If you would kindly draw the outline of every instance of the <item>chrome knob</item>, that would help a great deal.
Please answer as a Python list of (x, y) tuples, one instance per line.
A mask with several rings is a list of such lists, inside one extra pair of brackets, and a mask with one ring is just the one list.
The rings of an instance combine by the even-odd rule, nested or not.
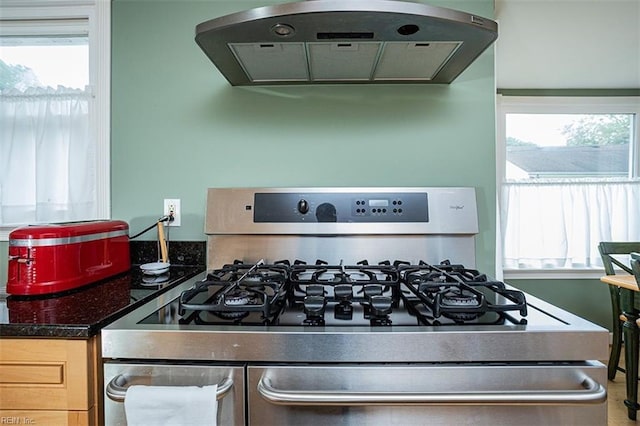
[(309, 203), (304, 199), (302, 199), (298, 201), (297, 205), (297, 209), (301, 214), (305, 214), (309, 212)]

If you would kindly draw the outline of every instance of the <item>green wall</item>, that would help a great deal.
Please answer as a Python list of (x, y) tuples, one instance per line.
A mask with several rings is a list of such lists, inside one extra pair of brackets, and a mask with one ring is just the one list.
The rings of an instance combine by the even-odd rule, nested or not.
[[(452, 85), (337, 85), (249, 88), (231, 87), (194, 42), (195, 25), (217, 16), (266, 3), (253, 1), (115, 1), (112, 10), (112, 207), (113, 217), (128, 221), (134, 233), (161, 216), (163, 198), (182, 199), (182, 227), (171, 230), (171, 238), (181, 240), (202, 240), (206, 187), (251, 186), (473, 186), (477, 187), (481, 233), (478, 237), (479, 267), (494, 271), (495, 227), (495, 169), (494, 56), (490, 49)], [(492, 0), (442, 1), (437, 3), (492, 17)]]
[(598, 324), (611, 330), (612, 314), (608, 286), (596, 279), (550, 280), (530, 279), (526, 280), (509, 280), (510, 284), (530, 294)]

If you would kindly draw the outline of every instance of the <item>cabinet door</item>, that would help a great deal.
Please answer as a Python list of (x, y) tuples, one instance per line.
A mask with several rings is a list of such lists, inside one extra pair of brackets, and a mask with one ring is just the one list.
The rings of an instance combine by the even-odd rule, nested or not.
[(97, 338), (89, 340), (20, 339), (3, 339), (0, 355), (0, 408), (4, 417), (4, 410), (48, 410), (87, 411), (96, 405), (96, 353)]

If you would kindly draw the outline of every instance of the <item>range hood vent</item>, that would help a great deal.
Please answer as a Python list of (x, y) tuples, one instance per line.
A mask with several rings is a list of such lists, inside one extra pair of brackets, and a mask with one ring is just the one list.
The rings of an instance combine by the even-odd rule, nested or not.
[(263, 7), (219, 17), (199, 24), (196, 28), (196, 42), (229, 82), (235, 86), (340, 83), (450, 83), (497, 39), (497, 22), (463, 12), (416, 3), (390, 0), (310, 0)]

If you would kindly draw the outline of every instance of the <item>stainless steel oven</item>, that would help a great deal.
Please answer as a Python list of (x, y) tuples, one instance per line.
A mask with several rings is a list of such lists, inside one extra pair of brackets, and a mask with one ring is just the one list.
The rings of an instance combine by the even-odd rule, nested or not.
[(476, 194), (473, 188), (231, 188), (208, 190), (206, 220), (208, 271), (168, 292), (105, 328), (102, 334), (105, 387), (105, 423), (124, 424), (123, 400), (128, 384), (138, 382), (172, 385), (219, 384), (218, 423), (231, 425), (364, 424), (581, 424), (606, 424), (606, 367), (597, 360), (608, 357), (608, 331), (536, 298), (475, 269), (475, 237), (478, 231)]

